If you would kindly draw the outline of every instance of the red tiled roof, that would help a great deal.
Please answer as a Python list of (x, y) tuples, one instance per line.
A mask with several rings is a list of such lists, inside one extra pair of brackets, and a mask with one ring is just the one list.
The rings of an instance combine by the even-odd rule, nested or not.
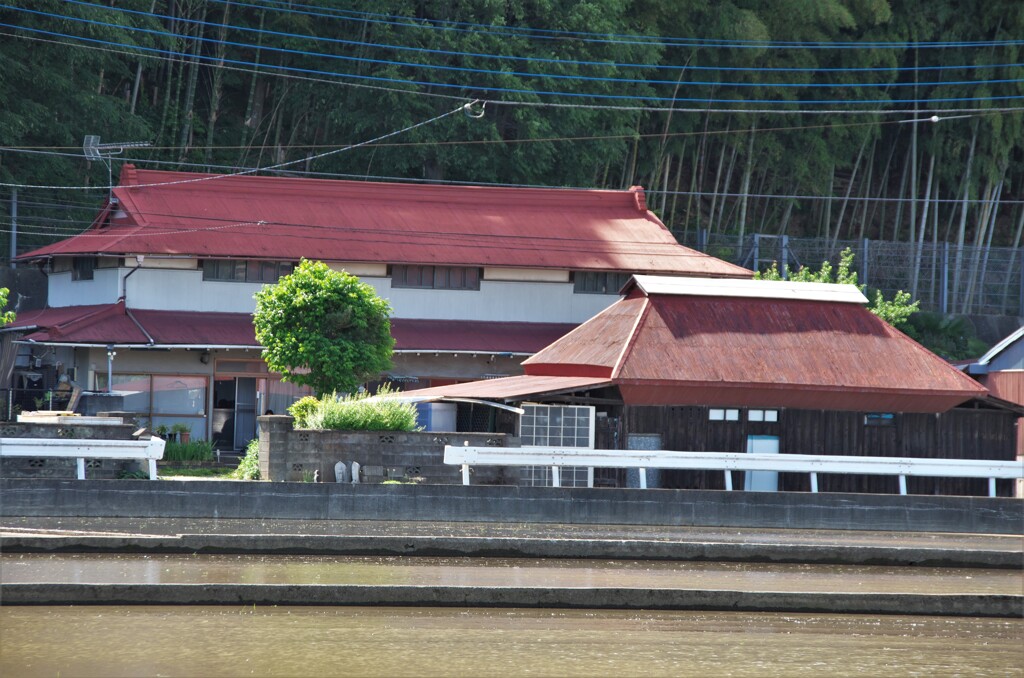
[(119, 203), (108, 221), (102, 215), (87, 232), (26, 254), (20, 259), (79, 254), (154, 254), (298, 260), (301, 256), (336, 261), (655, 272), (679, 275), (750, 278), (748, 270), (679, 245), (655, 215), (647, 210), (642, 188), (622, 191), (399, 184), (274, 177), (208, 175), (145, 170), (126, 165), (114, 194)]
[[(39, 329), (22, 338), (33, 342), (87, 345), (150, 345), (169, 346), (221, 346), (258, 347), (250, 314), (236, 313), (207, 313), (130, 309), (126, 312), (123, 301), (116, 304), (45, 309), (21, 313), (10, 329)], [(483, 322), (392, 318), (392, 334), (396, 340), (396, 350), (531, 354), (573, 329), (576, 325), (547, 323)]]
[(524, 362), (526, 374), (603, 377), (613, 379), (627, 404), (690, 404), (844, 410), (942, 412), (970, 398), (986, 395), (986, 389), (857, 304), (799, 300), (652, 294), (648, 297), (636, 292)]

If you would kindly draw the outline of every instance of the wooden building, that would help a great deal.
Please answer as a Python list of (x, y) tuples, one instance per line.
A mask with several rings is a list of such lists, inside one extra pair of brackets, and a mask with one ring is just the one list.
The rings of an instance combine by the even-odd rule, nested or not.
[[(1017, 425), (1024, 408), (993, 397), (978, 383), (869, 312), (863, 295), (853, 286), (738, 280), (731, 281), (635, 276), (623, 291), (623, 299), (524, 362), (524, 376), (415, 391), (422, 397), (465, 397), (520, 402), (593, 404), (598, 412), (596, 447), (703, 451), (1013, 460)], [(821, 475), (819, 482), (823, 491), (895, 492), (895, 477)], [(909, 492), (928, 494), (988, 494), (985, 481), (918, 478), (909, 480)], [(660, 484), (665, 487), (723, 489), (722, 473), (663, 472)], [(807, 476), (779, 474), (777, 489), (808, 490)], [(997, 491), (1002, 496), (1013, 494), (1010, 481), (1000, 482)]]

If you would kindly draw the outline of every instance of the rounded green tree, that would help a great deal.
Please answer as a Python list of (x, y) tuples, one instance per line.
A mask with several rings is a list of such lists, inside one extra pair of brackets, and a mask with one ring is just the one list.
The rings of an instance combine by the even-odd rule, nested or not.
[(255, 294), (257, 304), (254, 319), (256, 338), (264, 348), (262, 355), (270, 369), (281, 374), (283, 379), (310, 387), (319, 395), (334, 392), (351, 392), (390, 367), (394, 341), (390, 332), (390, 307), (387, 301), (377, 296), (373, 288), (349, 274), (332, 270), (325, 263), (302, 260), (292, 274), (282, 277), (276, 284), (265, 287)]

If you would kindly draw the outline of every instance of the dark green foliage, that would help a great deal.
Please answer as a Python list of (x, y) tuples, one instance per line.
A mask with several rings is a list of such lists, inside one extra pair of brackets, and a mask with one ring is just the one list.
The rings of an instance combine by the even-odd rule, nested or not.
[(246, 454), (243, 456), (233, 474), (233, 477), (242, 480), (259, 480), (261, 477), (259, 463), (259, 440), (253, 439), (248, 444), (246, 448)]
[(988, 345), (977, 337), (974, 327), (967, 318), (955, 316), (944, 316), (940, 314), (921, 312), (911, 316), (908, 325), (902, 329), (910, 336), (937, 354), (949, 360), (962, 360), (978, 358), (987, 351)]
[(163, 459), (165, 461), (212, 461), (214, 457), (212, 446), (209, 441), (199, 440), (186, 443), (172, 442), (166, 442)]

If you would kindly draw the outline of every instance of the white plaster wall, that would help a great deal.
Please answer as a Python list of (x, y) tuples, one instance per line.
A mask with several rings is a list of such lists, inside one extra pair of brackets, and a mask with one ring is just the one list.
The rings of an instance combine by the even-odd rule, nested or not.
[(85, 280), (73, 281), (71, 272), (51, 273), (48, 277), (48, 304), (52, 307), (61, 307), (81, 305), (103, 304), (116, 302), (120, 295), (120, 277), (119, 272), (125, 269), (95, 269), (93, 280)]
[[(479, 291), (403, 289), (392, 289), (390, 277), (363, 277), (363, 281), (371, 285), (379, 295), (391, 303), (396, 318), (534, 322), (577, 323), (585, 321), (617, 300), (615, 295), (575, 294), (571, 283), (561, 283), (482, 280)], [(260, 284), (202, 281), (202, 271), (165, 270), (141, 268), (128, 279), (127, 304), (133, 308), (218, 312), (252, 313), (255, 308), (254, 294), (261, 288)]]
[(131, 308), (209, 312), (221, 312), (252, 313), (255, 308), (254, 294), (261, 288), (262, 284), (248, 283), (202, 281), (202, 270), (178, 270), (141, 268), (128, 279), (126, 301)]

